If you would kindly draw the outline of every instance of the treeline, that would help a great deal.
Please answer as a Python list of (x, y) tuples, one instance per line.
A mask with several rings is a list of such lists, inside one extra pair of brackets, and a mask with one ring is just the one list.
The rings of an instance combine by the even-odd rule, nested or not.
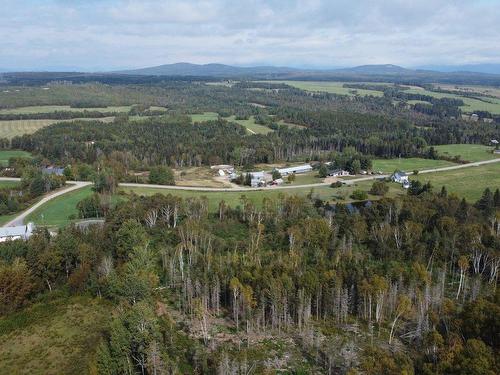
[[(267, 352), (252, 357), (261, 340), (293, 337), (292, 342), (308, 360), (302, 362), (302, 372), (346, 373), (353, 369), (370, 374), (424, 373), (491, 374), (499, 372), (495, 354), (498, 349), (498, 272), (500, 265), (500, 228), (494, 214), (500, 208), (490, 192), (474, 207), (442, 192), (437, 195), (427, 192), (397, 200), (385, 199), (352, 209), (340, 204), (331, 206), (315, 199), (313, 193), (308, 197), (284, 196), (276, 200), (264, 199), (260, 208), (242, 196), (240, 206), (231, 208), (222, 200), (214, 214), (209, 211), (207, 198), (181, 199), (172, 195), (147, 197), (131, 196), (108, 213), (104, 227), (96, 227), (83, 231), (68, 227), (53, 238), (42, 230), (26, 243), (17, 241), (0, 245), (0, 281), (3, 314), (24, 306), (38, 293), (64, 288), (75, 294), (86, 293), (108, 299), (119, 307), (97, 350), (97, 366), (102, 373), (235, 373), (249, 366), (260, 372), (276, 369)], [(245, 344), (250, 338), (254, 340), (252, 346)], [(223, 336), (216, 335), (222, 329), (226, 330)]]

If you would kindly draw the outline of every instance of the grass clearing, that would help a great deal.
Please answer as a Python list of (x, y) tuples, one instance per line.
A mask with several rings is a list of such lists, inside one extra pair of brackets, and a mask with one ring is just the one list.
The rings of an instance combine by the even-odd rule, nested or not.
[(266, 134), (274, 131), (268, 127), (261, 125), (256, 123), (254, 117), (252, 116), (245, 120), (237, 120), (235, 116), (234, 115), (232, 116), (224, 119), (231, 122), (235, 122), (245, 127), (250, 134)]
[(67, 374), (76, 374), (89, 373), (94, 361), (96, 345), (109, 318), (110, 307), (102, 300), (94, 299), (87, 297), (59, 297), (52, 300), (37, 303), (20, 311), (0, 319), (0, 366), (2, 374), (28, 374), (32, 375)]
[(1, 151), (0, 152), (0, 166), (7, 166), (8, 162), (11, 157), (19, 157), (32, 158), (32, 156), (29, 152), (18, 150), (3, 150)]
[(86, 118), (64, 119), (39, 119), (17, 120), (10, 120), (0, 121), (0, 133), (4, 137), (11, 139), (15, 136), (20, 136), (24, 134), (32, 134), (38, 130), (45, 127), (53, 124), (62, 122), (81, 121), (93, 121), (112, 122), (115, 118), (111, 116), (112, 117), (96, 118)]
[(212, 112), (205, 112), (201, 114), (193, 114), (189, 115), (191, 118), (193, 123), (196, 123), (210, 121), (215, 121), (217, 120), (219, 116), (218, 113)]
[(303, 125), (295, 124), (287, 122), (283, 121), (285, 120), (280, 120), (279, 122), (278, 120), (278, 125), (286, 126), (290, 128), (303, 129), (307, 128), (307, 127)]
[(487, 111), (493, 114), (500, 114), (500, 98), (495, 98), (485, 97), (478, 95), (481, 100), (467, 97), (459, 94), (460, 93), (454, 94), (437, 92), (431, 91), (424, 89), (410, 88), (404, 92), (431, 96), (437, 98), (450, 98), (459, 99), (463, 101), (464, 105), (460, 107), (462, 111), (470, 113), (476, 111)]
[(493, 190), (500, 187), (500, 162), (475, 167), (471, 167), (435, 173), (423, 174), (416, 176), (411, 176), (410, 179), (416, 179), (423, 183), (430, 181), (434, 187), (434, 191), (439, 191), (443, 185), (447, 187), (448, 193), (454, 193), (461, 197), (465, 198), (470, 202), (475, 202), (480, 198), (484, 190), (488, 187)]
[(38, 225), (54, 227), (60, 227), (66, 225), (71, 222), (70, 217), (79, 215), (76, 207), (77, 203), (83, 199), (93, 194), (92, 187), (88, 186), (77, 190), (75, 190), (55, 198), (44, 204), (32, 213), (26, 218), (25, 222), (33, 222)]
[(102, 107), (80, 108), (72, 107), (68, 105), (45, 105), (43, 106), (32, 106), (13, 108), (4, 109), (0, 109), (0, 114), (28, 114), (45, 113), (49, 113), (57, 111), (61, 111), (82, 112), (85, 110), (89, 111), (110, 112), (129, 112), (132, 106), (114, 106)]
[(396, 158), (392, 159), (377, 159), (373, 160), (373, 165), (372, 169), (375, 171), (380, 171), (384, 173), (391, 173), (396, 170), (400, 170), (408, 172), (412, 172), (414, 170), (420, 170), (437, 168), (450, 166), (455, 165), (454, 163), (442, 160), (437, 160), (418, 158)]
[[(230, 122), (234, 122), (239, 124), (245, 127), (249, 134), (266, 134), (273, 131), (273, 130), (265, 126), (256, 123), (254, 117), (252, 116), (245, 120), (237, 120), (235, 115), (224, 118), (224, 119)], [(209, 121), (214, 121), (218, 119), (219, 115), (214, 112), (205, 112), (201, 114), (190, 114), (193, 123), (199, 123)]]
[(493, 159), (500, 158), (500, 154), (495, 154), (491, 152), (493, 148), (489, 146), (474, 144), (450, 144), (448, 145), (442, 145), (434, 146), (434, 149), (441, 155), (449, 157), (454, 157), (458, 155), (460, 156), (462, 160), (473, 162)]
[(380, 97), (384, 95), (382, 91), (360, 89), (346, 88), (342, 86), (346, 83), (344, 82), (338, 82), (316, 81), (266, 81), (272, 83), (282, 83), (305, 91), (318, 92), (325, 92), (334, 94), (354, 96), (356, 95), (365, 96), (376, 96)]

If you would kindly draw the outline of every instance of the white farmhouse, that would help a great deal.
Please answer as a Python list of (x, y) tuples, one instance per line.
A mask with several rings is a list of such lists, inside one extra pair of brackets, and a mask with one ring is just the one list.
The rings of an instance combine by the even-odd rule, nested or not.
[(391, 177), (392, 182), (396, 182), (404, 185), (409, 184), (409, 176), (404, 172), (400, 171), (396, 171)]

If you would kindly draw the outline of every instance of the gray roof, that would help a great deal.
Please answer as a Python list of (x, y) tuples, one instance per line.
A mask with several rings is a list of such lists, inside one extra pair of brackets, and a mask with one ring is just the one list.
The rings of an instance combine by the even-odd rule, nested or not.
[(6, 227), (1, 227), (0, 230), (0, 238), (5, 237), (13, 237), (20, 236), (31, 235), (31, 234), (33, 230), (33, 225), (34, 224), (30, 223), (29, 224), (20, 226)]

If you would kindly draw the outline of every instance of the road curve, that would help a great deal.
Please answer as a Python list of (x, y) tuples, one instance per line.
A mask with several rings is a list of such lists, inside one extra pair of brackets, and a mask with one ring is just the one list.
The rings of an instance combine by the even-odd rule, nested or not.
[(90, 182), (85, 182), (79, 181), (75, 182), (70, 180), (67, 184), (72, 186), (57, 190), (46, 195), (35, 204), (24, 211), (17, 216), (13, 219), (4, 225), (4, 227), (15, 226), (19, 226), (24, 224), (24, 219), (38, 208), (49, 201), (57, 197), (67, 193), (81, 188), (93, 184)]
[[(331, 184), (327, 182), (302, 185), (285, 185), (266, 187), (259, 187), (255, 188), (249, 187), (225, 188), (201, 187), (178, 186), (132, 183), (120, 183), (119, 186), (124, 187), (155, 188), (173, 190), (195, 191), (216, 192), (234, 192), (257, 191), (285, 190), (326, 186)], [(7, 223), (3, 226), (10, 226), (23, 225), (24, 219), (38, 208), (49, 201), (59, 196), (92, 184), (91, 182), (83, 181), (66, 181), (71, 186), (48, 194), (35, 204)], [(479, 166), (492, 163), (500, 162), (500, 158), (452, 166), (423, 170), (419, 171), (419, 174), (433, 173)], [(385, 174), (383, 175), (370, 175), (348, 180), (343, 180), (344, 183), (349, 185), (359, 182), (389, 177), (391, 175)], [(20, 178), (0, 177), (0, 181), (20, 181)]]

